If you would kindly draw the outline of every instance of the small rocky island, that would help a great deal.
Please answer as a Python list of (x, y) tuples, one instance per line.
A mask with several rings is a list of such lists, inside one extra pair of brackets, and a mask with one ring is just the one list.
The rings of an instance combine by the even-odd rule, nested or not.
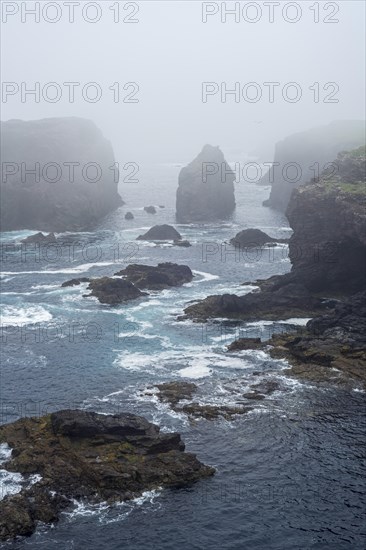
[(205, 145), (199, 155), (189, 164), (180, 170), (176, 201), (176, 218), (178, 222), (185, 223), (218, 220), (229, 218), (235, 209), (234, 183), (235, 175), (227, 163), (221, 150), (210, 145)]
[(202, 464), (194, 454), (184, 452), (185, 446), (178, 433), (160, 433), (159, 427), (136, 415), (127, 413), (107, 415), (79, 410), (63, 410), (41, 417), (24, 418), (10, 424), (0, 426), (0, 444), (9, 446), (12, 451), (11, 457), (0, 466), (10, 472), (17, 472), (24, 477), (24, 486), (19, 493), (5, 496), (0, 502), (0, 540), (4, 541), (14, 539), (19, 536), (30, 536), (36, 529), (38, 522), (53, 523), (58, 520), (61, 512), (72, 507), (75, 500), (85, 500), (91, 503), (107, 502), (111, 504), (132, 499), (141, 495), (143, 491), (166, 487), (182, 487), (214, 474), (214, 468)]

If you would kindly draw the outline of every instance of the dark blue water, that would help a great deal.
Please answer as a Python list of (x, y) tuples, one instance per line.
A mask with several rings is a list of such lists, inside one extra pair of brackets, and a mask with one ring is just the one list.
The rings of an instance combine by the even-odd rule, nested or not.
[[(194, 245), (188, 249), (134, 240), (155, 223), (174, 223), (175, 191), (179, 166), (163, 165), (147, 169), (135, 187), (120, 192), (128, 204), (111, 215), (93, 232), (60, 235), (61, 246), (39, 249), (21, 246), (19, 240), (32, 232), (15, 232), (2, 234), (3, 255), (2, 302), (1, 422), (10, 422), (25, 415), (36, 415), (70, 406), (105, 412), (132, 411), (161, 425), (163, 430), (181, 432), (188, 450), (196, 453), (202, 461), (216, 467), (218, 474), (187, 489), (149, 492), (135, 502), (110, 508), (75, 503), (75, 510), (64, 515), (54, 528), (41, 526), (34, 537), (9, 546), (13, 548), (80, 549), (276, 549), (365, 548), (362, 445), (364, 432), (364, 394), (360, 390), (312, 386), (284, 376), (285, 361), (273, 361), (267, 353), (256, 351), (228, 353), (225, 346), (238, 336), (260, 336), (265, 340), (273, 331), (286, 330), (306, 320), (283, 320), (279, 323), (230, 323), (220, 320), (206, 325), (176, 321), (187, 303), (211, 294), (230, 292), (246, 294), (253, 286), (241, 284), (290, 270), (286, 246), (265, 249), (241, 257), (226, 243), (238, 230), (255, 226), (274, 236), (287, 237), (290, 233), (285, 216), (260, 206), (269, 190), (248, 183), (236, 186), (237, 212), (228, 223), (175, 226)], [(196, 275), (193, 282), (180, 288), (150, 294), (150, 298), (114, 308), (100, 305), (94, 298), (82, 298), (86, 285), (61, 289), (62, 282), (73, 277), (111, 275), (130, 263), (152, 263), (172, 261), (189, 265)], [(270, 378), (279, 381), (279, 390), (263, 401), (249, 403), (254, 411), (231, 422), (201, 420), (193, 424), (158, 401), (150, 386), (167, 380), (192, 380), (199, 386), (196, 398), (202, 403), (233, 405), (244, 400), (242, 395), (254, 383)], [(154, 215), (147, 215), (142, 208), (147, 204), (166, 205)], [(136, 218), (126, 223), (124, 215), (130, 209)]]

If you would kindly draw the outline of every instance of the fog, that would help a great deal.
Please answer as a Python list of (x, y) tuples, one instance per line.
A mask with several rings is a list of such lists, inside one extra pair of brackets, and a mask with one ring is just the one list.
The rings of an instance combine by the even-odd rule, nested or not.
[[(364, 37), (365, 5), (362, 1), (338, 2), (241, 2), (238, 14), (227, 14), (226, 22), (222, 22), (221, 3), (162, 1), (120, 3), (119, 22), (114, 23), (117, 2), (95, 2), (85, 13), (92, 20), (100, 7), (100, 21), (91, 23), (83, 19), (81, 9), (86, 3), (58, 2), (58, 13), (53, 2), (49, 2), (46, 17), (59, 20), (54, 23), (46, 22), (42, 10), (39, 23), (25, 9), (34, 9), (36, 2), (2, 2), (2, 81), (19, 85), (19, 92), (2, 96), (1, 119), (36, 119), (48, 117), (77, 116), (92, 119), (112, 142), (118, 162), (186, 162), (195, 156), (205, 143), (219, 145), (230, 161), (249, 154), (271, 161), (274, 143), (292, 133), (340, 119), (361, 119), (365, 117), (364, 106)], [(96, 82), (102, 91), (101, 100), (94, 102), (86, 101), (81, 94), (83, 85)], [(48, 101), (56, 90), (48, 88), (45, 99), (42, 94), (43, 85), (52, 82), (59, 83), (63, 96), (56, 102)], [(32, 95), (21, 96), (21, 82), (30, 90), (39, 81), (41, 93), (38, 103)], [(69, 101), (69, 90), (63, 82), (76, 82), (74, 103)], [(121, 100), (114, 103), (114, 92), (108, 88), (118, 82), (120, 86)], [(238, 82), (240, 94), (219, 95), (223, 89), (232, 90)], [(274, 100), (269, 102), (269, 82), (276, 82)], [(212, 93), (203, 100), (202, 87), (203, 82), (213, 83), (206, 89)], [(294, 81), (297, 86), (285, 91), (290, 100), (283, 98), (283, 86)], [(67, 4), (75, 4), (74, 23), (69, 22), (70, 11)], [(260, 89), (261, 97), (257, 102), (250, 101)], [(300, 89), (301, 97), (297, 102), (290, 101)], [(226, 2), (226, 10), (235, 7), (235, 2)], [(243, 89), (246, 84), (255, 82), (255, 87)], [(314, 83), (319, 83), (318, 102)], [(123, 85), (134, 82), (125, 91)], [(126, 103), (126, 97), (136, 101)]]

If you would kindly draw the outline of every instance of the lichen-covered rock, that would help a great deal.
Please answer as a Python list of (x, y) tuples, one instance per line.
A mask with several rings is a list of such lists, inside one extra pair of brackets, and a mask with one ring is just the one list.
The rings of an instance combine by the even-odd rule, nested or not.
[[(92, 227), (101, 218), (121, 205), (123, 202), (117, 191), (118, 180), (116, 171), (111, 169), (115, 162), (112, 146), (92, 121), (75, 117), (67, 117), (27, 121), (11, 120), (1, 123), (1, 160), (3, 169), (6, 173), (1, 182), (1, 231), (32, 229), (46, 231), (76, 231)], [(36, 170), (36, 175), (29, 174), (29, 170)]]
[(152, 266), (140, 264), (132, 264), (123, 270), (116, 273), (116, 275), (124, 277), (126, 281), (134, 284), (137, 288), (142, 289), (160, 290), (171, 287), (183, 285), (185, 283), (191, 282), (193, 278), (193, 274), (191, 270), (188, 266), (167, 262), (165, 263), (161, 263), (156, 266)]
[(258, 183), (272, 185), (270, 197), (263, 205), (285, 212), (293, 190), (321, 174), (327, 163), (332, 162), (340, 151), (353, 149), (364, 144), (365, 140), (365, 126), (364, 121), (346, 121), (335, 121), (325, 126), (318, 127), (295, 134), (288, 137), (276, 145), (273, 167), (263, 177)]
[(366, 277), (366, 180), (365, 147), (339, 155), (332, 168), (323, 172), (319, 182), (311, 182), (295, 191), (292, 196), (286, 213), (294, 233), (289, 242), (289, 256), (292, 263), (292, 272), (296, 279), (313, 292), (341, 292), (350, 294), (364, 288)]
[(127, 413), (105, 415), (79, 410), (63, 410), (38, 418), (24, 418), (11, 424), (0, 426), (0, 443), (7, 443), (13, 451), (11, 457), (2, 467), (13, 472), (18, 472), (23, 475), (38, 474), (41, 478), (29, 488), (24, 488), (17, 495), (7, 495), (0, 503), (0, 540), (10, 540), (20, 535), (29, 536), (34, 532), (39, 521), (49, 523), (57, 521), (61, 512), (67, 507), (72, 507), (74, 499), (86, 499), (93, 503), (108, 501), (112, 503), (135, 498), (144, 491), (162, 487), (176, 487), (183, 486), (214, 474), (214, 469), (201, 463), (193, 454), (184, 452), (184, 445), (178, 433), (160, 433), (159, 428), (142, 417)]
[(160, 225), (156, 225), (151, 228), (144, 234), (137, 237), (137, 240), (147, 240), (151, 241), (166, 240), (178, 241), (182, 238), (178, 231), (172, 226), (167, 224)]
[(115, 305), (142, 297), (148, 294), (140, 291), (134, 284), (128, 280), (108, 277), (100, 277), (102, 278), (92, 279), (87, 288), (92, 292), (88, 295), (83, 296), (85, 297), (94, 296), (103, 304)]
[(205, 145), (200, 154), (189, 164), (180, 171), (176, 202), (176, 219), (182, 223), (227, 219), (233, 212), (235, 208), (234, 182), (235, 174), (226, 162), (223, 154), (219, 148)]

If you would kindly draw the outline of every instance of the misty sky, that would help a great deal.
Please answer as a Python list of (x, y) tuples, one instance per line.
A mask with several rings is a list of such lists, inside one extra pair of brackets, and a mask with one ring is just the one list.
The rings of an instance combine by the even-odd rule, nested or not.
[[(275, 142), (292, 133), (338, 119), (361, 119), (365, 117), (364, 109), (365, 65), (364, 50), (365, 28), (365, 2), (348, 0), (330, 4), (339, 6), (338, 23), (325, 23), (321, 21), (333, 10), (325, 11), (325, 2), (319, 2), (320, 23), (314, 23), (315, 12), (310, 9), (314, 2), (298, 2), (302, 9), (301, 19), (296, 23), (286, 23), (281, 13), (285, 1), (275, 12), (275, 20), (270, 24), (268, 10), (261, 1), (262, 17), (257, 23), (246, 22), (243, 18), (237, 23), (229, 15), (225, 24), (220, 21), (220, 13), (208, 17), (207, 23), (202, 23), (202, 2), (186, 1), (137, 2), (140, 11), (134, 16), (139, 23), (113, 23), (112, 1), (101, 1), (102, 19), (94, 25), (83, 20), (80, 7), (75, 9), (75, 23), (68, 23), (69, 12), (62, 1), (58, 2), (62, 13), (61, 21), (53, 24), (42, 21), (38, 24), (28, 15), (25, 24), (20, 19), (20, 5), (34, 6), (34, 2), (17, 2), (19, 12), (2, 24), (2, 80), (6, 82), (26, 83), (31, 89), (37, 81), (42, 85), (51, 82), (60, 83), (63, 92), (60, 101), (51, 104), (42, 99), (38, 104), (30, 97), (22, 104), (20, 94), (8, 97), (6, 103), (1, 103), (1, 120), (13, 118), (30, 119), (59, 116), (78, 116), (93, 119), (113, 143), (117, 161), (187, 162), (196, 155), (205, 143), (220, 145), (230, 162), (243, 153), (255, 151), (268, 156)], [(263, 87), (263, 98), (254, 104), (241, 99), (238, 104), (228, 95), (226, 103), (221, 101), (219, 92), (202, 103), (202, 82), (226, 82), (229, 89), (237, 82), (242, 86), (249, 82), (280, 82), (273, 104), (268, 102), (268, 89)], [(68, 89), (61, 84), (72, 81), (81, 83), (96, 82), (102, 87), (103, 97), (98, 103), (89, 103), (81, 98), (80, 88), (75, 90), (75, 103), (68, 102)], [(114, 83), (136, 82), (139, 86), (138, 103), (114, 103), (112, 91), (107, 88)], [(282, 86), (289, 82), (297, 82), (304, 94), (298, 103), (289, 103), (282, 99)], [(323, 98), (333, 90), (321, 90), (326, 82), (335, 82), (339, 86), (338, 103), (324, 103)], [(314, 103), (314, 92), (308, 89), (315, 82), (320, 82), (320, 102)], [(122, 10), (125, 2), (121, 2), (121, 19), (131, 13), (133, 8)], [(121, 90), (124, 96), (133, 89)], [(227, 7), (233, 7), (234, 2), (227, 2)], [(247, 17), (254, 18), (254, 10)], [(290, 18), (295, 12), (288, 11)]]

